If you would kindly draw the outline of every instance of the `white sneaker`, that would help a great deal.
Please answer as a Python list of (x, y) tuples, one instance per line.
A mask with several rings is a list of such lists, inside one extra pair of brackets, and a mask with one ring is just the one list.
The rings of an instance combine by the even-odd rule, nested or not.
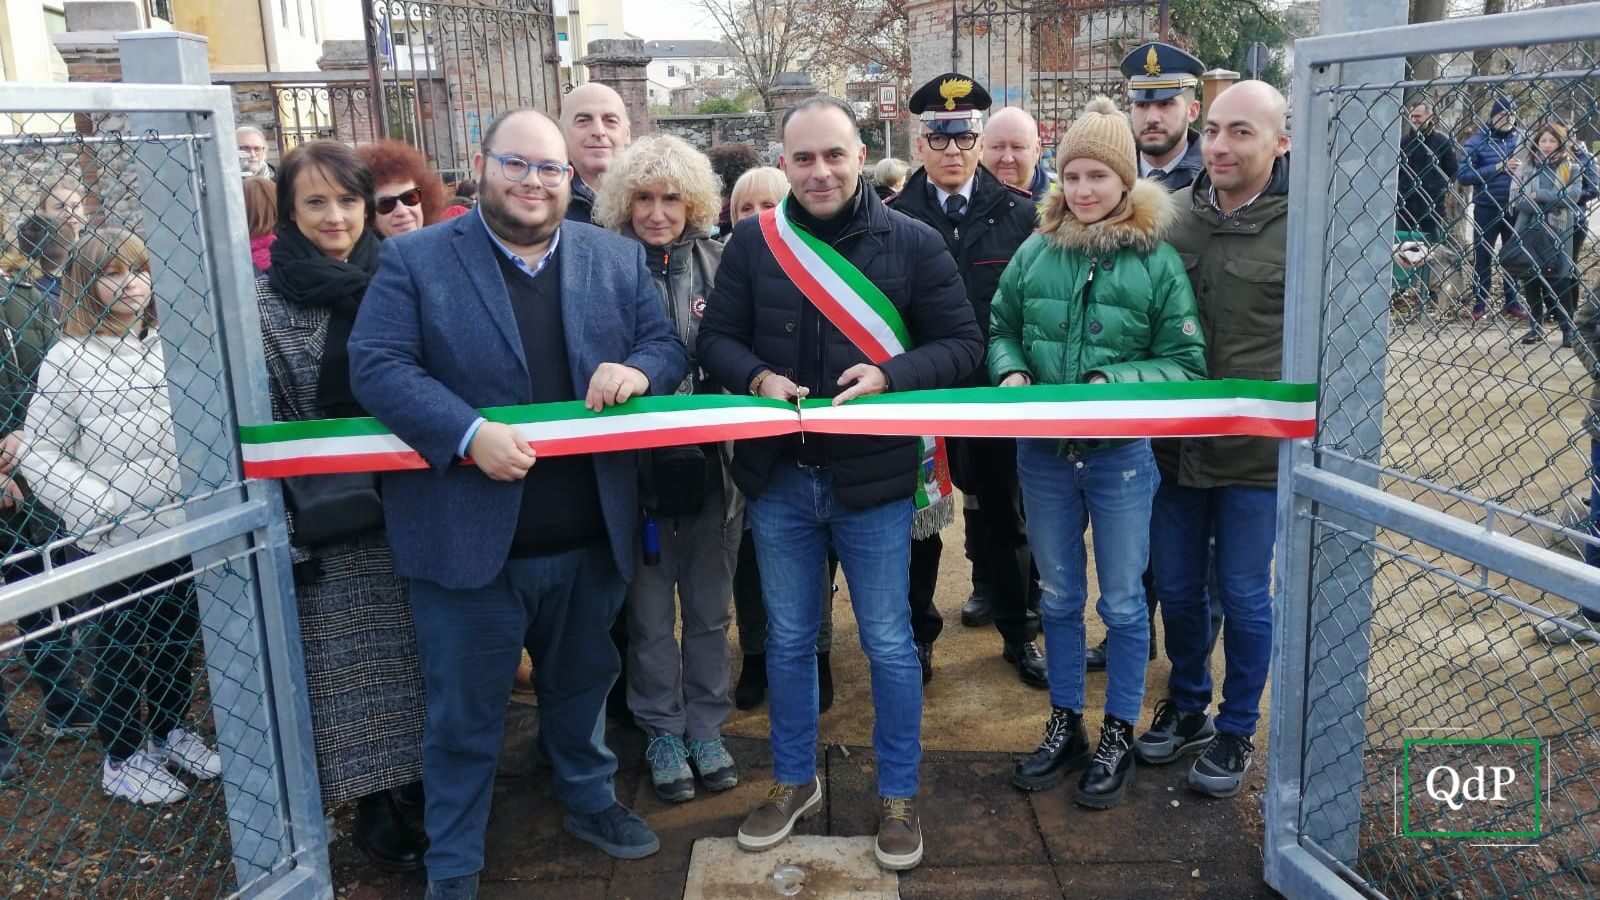
[(165, 805), (186, 799), (188, 788), (165, 768), (160, 760), (150, 756), (144, 751), (137, 751), (121, 763), (108, 759), (103, 764), (101, 787), (108, 795), (143, 805)]
[[(1580, 642), (1593, 643), (1595, 639), (1587, 634), (1573, 631), (1570, 627), (1554, 619), (1543, 619), (1536, 626), (1536, 631), (1539, 637), (1548, 643), (1558, 645)], [(1589, 630), (1600, 631), (1600, 623), (1586, 621), (1581, 611), (1574, 609), (1567, 615), (1568, 619), (1576, 623), (1588, 626)]]
[(218, 777), (222, 771), (220, 755), (206, 745), (200, 737), (181, 728), (174, 728), (165, 739), (153, 738), (149, 741), (146, 753), (152, 758), (201, 780), (208, 780)]

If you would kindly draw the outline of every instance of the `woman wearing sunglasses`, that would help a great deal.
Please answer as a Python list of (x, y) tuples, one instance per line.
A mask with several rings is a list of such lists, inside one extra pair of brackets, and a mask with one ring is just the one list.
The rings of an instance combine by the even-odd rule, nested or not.
[(403, 142), (390, 139), (357, 147), (357, 153), (372, 173), (375, 183), (375, 230), (383, 239), (418, 229), (442, 220), (448, 197), (441, 176), (429, 166), (420, 151)]

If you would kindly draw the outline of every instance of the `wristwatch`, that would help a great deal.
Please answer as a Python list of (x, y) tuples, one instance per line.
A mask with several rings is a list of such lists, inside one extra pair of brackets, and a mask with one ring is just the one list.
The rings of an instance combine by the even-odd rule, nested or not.
[(760, 388), (765, 379), (773, 374), (772, 369), (764, 369), (752, 378), (748, 386), (749, 392), (752, 396), (759, 396)]

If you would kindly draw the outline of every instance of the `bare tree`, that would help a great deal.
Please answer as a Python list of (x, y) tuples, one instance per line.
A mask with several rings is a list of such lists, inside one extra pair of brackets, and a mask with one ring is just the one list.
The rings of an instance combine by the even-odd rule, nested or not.
[(699, 0), (722, 34), (723, 41), (730, 49), (736, 68), (759, 95), (764, 109), (772, 110), (771, 93), (780, 73), (788, 71), (795, 63), (802, 30), (799, 26), (803, 0)]
[(909, 16), (906, 0), (811, 0), (801, 14), (800, 23), (805, 34), (809, 57), (813, 64), (848, 70), (865, 70), (874, 67), (891, 81), (903, 82), (910, 76)]
[[(1408, 20), (1408, 24), (1417, 24), (1442, 21), (1447, 15), (1447, 0), (1410, 0)], [(1430, 54), (1409, 57), (1408, 64), (1411, 79), (1419, 81), (1429, 81), (1438, 77), (1440, 68), (1438, 56)], [(1415, 89), (1407, 94), (1417, 93)]]

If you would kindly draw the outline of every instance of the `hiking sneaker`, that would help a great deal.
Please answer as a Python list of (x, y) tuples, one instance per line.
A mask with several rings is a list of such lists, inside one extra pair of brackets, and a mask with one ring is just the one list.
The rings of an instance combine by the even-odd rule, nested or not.
[(1243, 778), (1250, 766), (1253, 743), (1246, 737), (1219, 732), (1201, 757), (1196, 761), (1187, 778), (1189, 787), (1202, 794), (1217, 798), (1232, 798), (1239, 792)]
[(150, 757), (167, 766), (188, 774), (200, 780), (209, 780), (218, 777), (222, 771), (222, 763), (219, 754), (207, 746), (200, 737), (182, 728), (174, 728), (165, 739), (153, 738), (148, 742), (146, 752)]
[(611, 807), (592, 815), (564, 814), (563, 827), (572, 836), (595, 846), (614, 858), (629, 860), (641, 859), (659, 851), (661, 842), (645, 822), (619, 803), (614, 803)]
[(714, 792), (721, 792), (735, 787), (739, 780), (736, 766), (721, 737), (708, 741), (688, 741), (689, 763), (707, 789)]
[(880, 867), (892, 871), (910, 870), (920, 863), (923, 853), (923, 844), (915, 798), (880, 798), (881, 803), (878, 832), (875, 843), (875, 856)]
[(769, 791), (765, 800), (742, 823), (737, 834), (738, 845), (743, 849), (750, 851), (763, 851), (779, 845), (789, 837), (796, 823), (822, 804), (821, 779), (814, 777), (811, 783), (800, 785), (775, 783)]
[(101, 785), (106, 794), (142, 805), (165, 805), (186, 799), (188, 788), (165, 768), (161, 760), (153, 758), (142, 750), (119, 762), (107, 758), (103, 765)]
[[(1553, 645), (1560, 645), (1579, 642), (1594, 642), (1595, 638), (1584, 632), (1573, 630), (1570, 626), (1553, 619), (1544, 619), (1537, 624), (1536, 629), (1539, 638)], [(1584, 625), (1591, 631), (1600, 631), (1600, 622), (1585, 619), (1582, 610), (1574, 610), (1567, 618), (1573, 622)]]
[(1151, 728), (1139, 737), (1132, 747), (1140, 762), (1155, 765), (1169, 763), (1188, 753), (1203, 750), (1213, 739), (1216, 733), (1210, 717), (1205, 712), (1181, 713), (1169, 698), (1157, 703)]
[(646, 748), (645, 757), (649, 764), (656, 794), (664, 801), (672, 803), (685, 802), (694, 798), (694, 776), (688, 764), (688, 751), (678, 735), (661, 735), (652, 739)]

